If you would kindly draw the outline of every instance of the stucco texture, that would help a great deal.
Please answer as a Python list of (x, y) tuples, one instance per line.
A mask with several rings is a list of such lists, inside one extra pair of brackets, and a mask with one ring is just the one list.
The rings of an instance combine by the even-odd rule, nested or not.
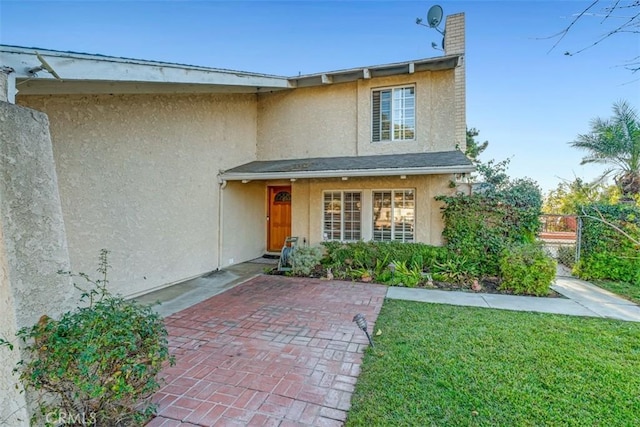
[(113, 291), (129, 297), (178, 281), (197, 276), (218, 268), (218, 214), (219, 188), (217, 177), (219, 170), (255, 160), (257, 111), (255, 95), (156, 95), (26, 96), (19, 99), (20, 103), (45, 112), (49, 115), (63, 211), (67, 228), (72, 270), (90, 274), (95, 271), (100, 248), (111, 250), (109, 279)]
[[(456, 142), (454, 91), (454, 70), (419, 72), (412, 74), (370, 79), (361, 79), (356, 82), (297, 89), (293, 91), (261, 94), (258, 99), (258, 124), (257, 153), (260, 160), (293, 158), (368, 155), (455, 150)], [(403, 85), (416, 85), (416, 140), (404, 142), (371, 142), (371, 105), (372, 89)]]
[(267, 203), (266, 188), (264, 182), (250, 182), (245, 184), (236, 181), (228, 183), (222, 194), (223, 220), (221, 229), (222, 235), (222, 243), (220, 264), (222, 267), (260, 257), (264, 254), (266, 247), (267, 226), (266, 219)]
[(0, 425), (28, 425), (25, 406), (25, 396), (13, 387), (17, 379), (10, 373), (18, 359), (23, 358), (21, 347), (16, 341), (15, 334), (18, 329), (34, 325), (44, 313), (54, 318), (75, 306), (78, 295), (67, 276), (58, 274), (58, 270), (69, 270), (69, 260), (64, 224), (57, 187), (57, 180), (46, 114), (0, 101), (0, 202), (0, 292), (0, 337), (16, 343), (14, 352), (0, 345)]

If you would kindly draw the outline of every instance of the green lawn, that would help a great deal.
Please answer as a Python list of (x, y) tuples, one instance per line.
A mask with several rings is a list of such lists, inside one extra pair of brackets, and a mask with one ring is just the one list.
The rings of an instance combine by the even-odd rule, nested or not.
[(640, 304), (640, 286), (628, 283), (621, 282), (603, 281), (593, 281), (592, 283), (597, 286), (610, 291), (637, 304)]
[(345, 426), (640, 426), (640, 324), (631, 322), (420, 303), (387, 299), (375, 326), (383, 332), (374, 338), (377, 347), (367, 350)]

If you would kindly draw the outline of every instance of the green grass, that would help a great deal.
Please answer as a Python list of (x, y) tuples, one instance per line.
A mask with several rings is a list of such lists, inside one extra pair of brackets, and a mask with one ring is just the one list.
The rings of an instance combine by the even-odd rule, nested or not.
[(376, 347), (367, 349), (345, 426), (640, 426), (640, 324), (620, 321), (420, 303), (394, 300), (386, 300), (375, 326), (383, 334), (374, 338)]
[(592, 281), (593, 284), (597, 286), (610, 291), (635, 303), (640, 304), (640, 286), (629, 283), (620, 282), (604, 281)]

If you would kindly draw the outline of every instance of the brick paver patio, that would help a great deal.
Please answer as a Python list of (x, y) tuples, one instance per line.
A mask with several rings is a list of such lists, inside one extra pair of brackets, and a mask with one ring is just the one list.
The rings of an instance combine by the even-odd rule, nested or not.
[(379, 285), (274, 276), (259, 276), (237, 287), (166, 318), (171, 354), (176, 356), (176, 365), (162, 371), (167, 383), (153, 398), (159, 404), (158, 415), (147, 426), (339, 426), (344, 422), (359, 371), (364, 349), (368, 344), (366, 337), (351, 320), (356, 313), (365, 313), (371, 330), (382, 305), (387, 288)]

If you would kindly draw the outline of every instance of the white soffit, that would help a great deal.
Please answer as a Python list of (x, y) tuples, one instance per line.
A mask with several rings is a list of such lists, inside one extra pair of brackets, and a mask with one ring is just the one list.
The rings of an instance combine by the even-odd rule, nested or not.
[[(203, 67), (93, 55), (8, 46), (0, 46), (0, 65), (14, 69), (18, 92), (25, 94), (73, 93), (131, 93), (154, 92), (252, 92), (288, 89), (294, 86), (284, 77)], [(38, 53), (61, 79), (55, 77), (44, 68), (33, 74), (28, 71), (42, 66)]]

